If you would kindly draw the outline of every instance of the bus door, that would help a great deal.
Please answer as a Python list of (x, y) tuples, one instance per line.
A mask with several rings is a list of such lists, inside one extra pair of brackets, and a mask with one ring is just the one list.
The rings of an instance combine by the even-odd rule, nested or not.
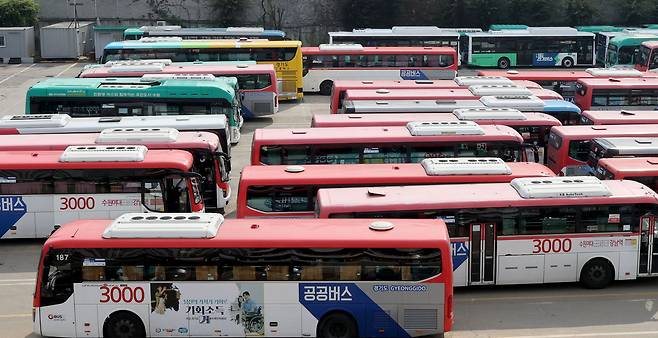
[(494, 223), (479, 223), (470, 225), (470, 285), (487, 284), (494, 284), (495, 273), (496, 227)]
[(654, 216), (645, 216), (641, 218), (641, 226), (639, 252), (639, 265), (638, 276), (649, 276), (658, 274), (658, 217)]

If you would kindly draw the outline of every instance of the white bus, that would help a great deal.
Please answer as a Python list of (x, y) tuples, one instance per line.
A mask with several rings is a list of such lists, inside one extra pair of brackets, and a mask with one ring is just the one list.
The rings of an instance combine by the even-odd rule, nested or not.
[(72, 146), (63, 151), (2, 151), (0, 165), (0, 238), (4, 239), (48, 237), (57, 226), (78, 219), (99, 219), (114, 218), (126, 212), (204, 212), (204, 206), (198, 183), (199, 175), (192, 172), (193, 160), (191, 153), (179, 150), (148, 150), (145, 146), (117, 145), (92, 145), (88, 146)]
[(303, 47), (303, 84), (304, 92), (319, 92), (324, 95), (329, 95), (333, 86), (333, 80), (427, 80), (454, 79), (458, 68), (457, 53), (454, 48), (446, 47), (366, 47), (356, 44), (346, 45), (321, 45), (317, 47)]
[(452, 276), (450, 246), (445, 223), (439, 220), (340, 220), (294, 219), (225, 220), (218, 214), (179, 214), (152, 215), (146, 214), (126, 214), (115, 220), (81, 220), (64, 225), (47, 240), (42, 250), (34, 302), (34, 333), (46, 336), (123, 338), (177, 336), (181, 337), (238, 336), (352, 338), (359, 337), (400, 337), (437, 336), (451, 330), (453, 318), (452, 303)]
[(455, 286), (486, 284), (504, 285), (567, 282), (579, 281), (587, 288), (603, 288), (615, 280), (631, 280), (640, 277), (658, 276), (658, 194), (642, 184), (631, 180), (601, 180), (591, 176), (517, 178), (508, 183), (496, 183), (431, 186), (410, 186), (319, 189), (317, 196), (317, 212), (321, 218), (419, 218), (442, 219), (447, 223), (453, 247), (453, 263)]

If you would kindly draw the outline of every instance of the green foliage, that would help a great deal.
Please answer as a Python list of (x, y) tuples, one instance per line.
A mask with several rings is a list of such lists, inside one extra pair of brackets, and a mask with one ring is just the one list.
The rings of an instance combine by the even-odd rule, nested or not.
[(32, 26), (36, 24), (39, 10), (38, 4), (33, 0), (0, 0), (0, 26), (5, 27), (28, 26)]
[(239, 22), (238, 18), (240, 10), (242, 7), (240, 4), (240, 0), (210, 0), (209, 2), (214, 14), (214, 16), (218, 26), (222, 27), (226, 27), (234, 25)]
[(637, 25), (645, 23), (654, 21), (651, 10), (651, 9), (656, 7), (656, 1), (648, 0), (623, 0), (620, 5), (619, 12), (622, 17), (622, 23), (630, 25)]
[[(399, 6), (405, 4), (401, 1), (375, 0), (354, 0), (348, 2), (344, 8), (343, 22), (346, 29), (359, 28), (389, 28), (394, 25)], [(413, 23), (408, 24), (413, 25)]]
[(565, 24), (569, 26), (590, 25), (594, 24), (594, 18), (598, 16), (597, 10), (595, 8), (592, 4), (590, 0), (567, 0), (565, 5), (564, 18), (566, 18)]

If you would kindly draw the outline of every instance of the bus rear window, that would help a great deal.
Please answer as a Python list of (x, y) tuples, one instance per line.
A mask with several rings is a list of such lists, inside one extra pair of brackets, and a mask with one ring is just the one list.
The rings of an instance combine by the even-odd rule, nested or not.
[(569, 157), (576, 160), (583, 162), (587, 161), (589, 157), (590, 149), (590, 140), (575, 140), (569, 143)]
[(552, 132), (551, 132), (549, 136), (549, 145), (557, 150), (558, 149), (560, 149), (562, 145), (562, 138), (558, 135)]
[(247, 206), (252, 209), (264, 212), (292, 212), (313, 211), (315, 203), (315, 195), (314, 190), (307, 186), (303, 187), (293, 186), (251, 186), (247, 188)]

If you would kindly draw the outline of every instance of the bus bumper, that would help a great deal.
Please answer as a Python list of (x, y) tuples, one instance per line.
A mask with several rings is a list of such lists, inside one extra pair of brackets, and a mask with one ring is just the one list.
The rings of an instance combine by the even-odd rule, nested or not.
[(39, 308), (33, 307), (32, 310), (33, 329), (33, 333), (34, 333), (38, 335), (41, 335), (41, 327), (40, 322), (41, 324), (40, 317), (40, 312)]

